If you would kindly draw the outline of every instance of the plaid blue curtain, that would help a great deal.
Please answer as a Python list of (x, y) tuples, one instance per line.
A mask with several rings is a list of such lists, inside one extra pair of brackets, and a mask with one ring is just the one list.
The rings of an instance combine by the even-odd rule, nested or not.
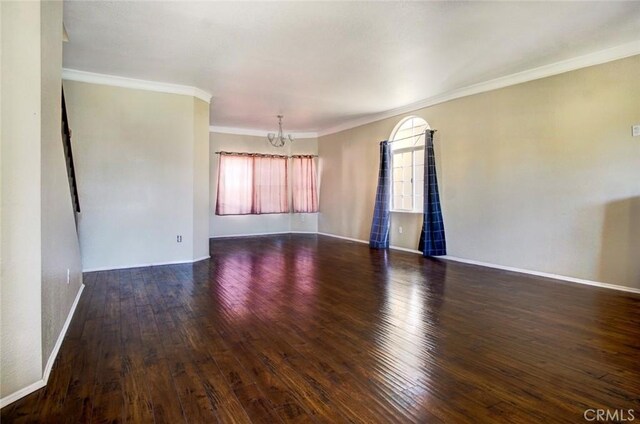
[(445, 233), (439, 197), (433, 142), (434, 130), (427, 130), (425, 134), (425, 143), (426, 141), (424, 168), (424, 196), (423, 225), (419, 242), (419, 249), (425, 257), (430, 256), (441, 256), (446, 255), (446, 246)]
[(380, 166), (374, 211), (369, 244), (371, 248), (381, 249), (385, 249), (389, 247), (390, 209), (391, 179), (390, 146), (389, 141), (384, 141), (380, 143)]

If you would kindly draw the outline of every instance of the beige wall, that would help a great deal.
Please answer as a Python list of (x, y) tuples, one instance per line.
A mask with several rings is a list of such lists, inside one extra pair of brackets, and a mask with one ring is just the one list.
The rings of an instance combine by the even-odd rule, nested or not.
[(219, 216), (215, 215), (219, 157), (214, 152), (223, 151), (281, 154), (318, 154), (318, 142), (316, 138), (298, 139), (282, 148), (276, 148), (270, 145), (266, 137), (212, 133), (210, 133), (210, 148), (212, 159), (210, 178), (211, 184), (210, 234), (213, 237), (296, 231), (305, 232), (317, 232), (317, 214), (275, 214), (232, 216)]
[[(421, 116), (436, 130), (435, 145), (449, 255), (484, 262), (640, 288), (640, 183), (640, 138), (631, 136), (631, 125), (640, 122), (640, 55), (630, 58), (455, 100), (415, 111), (411, 115)], [(319, 138), (319, 151), (321, 162), (321, 211), (318, 231), (368, 240), (377, 179), (378, 141), (388, 138), (402, 115)], [(421, 223), (420, 215), (392, 214), (391, 241), (393, 245), (416, 249)], [(398, 226), (403, 226), (403, 234), (399, 234)]]
[(0, 292), (1, 296), (0, 355), (0, 397), (4, 397), (42, 379), (41, 302), (41, 173), (40, 169), (41, 141), (41, 99), (40, 4), (36, 2), (0, 2), (2, 68), (1, 66), (1, 184), (2, 188), (1, 209), (1, 273)]
[(210, 190), (209, 184), (210, 166), (209, 141), (209, 104), (199, 99), (194, 98), (194, 140), (193, 171), (194, 175), (193, 180), (193, 194), (194, 198), (193, 203), (193, 259), (209, 258), (209, 220), (210, 200), (209, 196)]
[[(42, 22), (41, 26), (42, 38), (41, 52), (42, 56), (42, 100), (41, 107), (42, 125), (41, 188), (42, 210), (42, 351), (42, 362), (43, 368), (48, 361), (82, 283), (81, 263), (78, 237), (75, 226), (74, 215), (61, 136), (61, 114), (62, 20), (63, 2), (41, 2)], [(67, 284), (67, 269), (70, 277)]]
[[(208, 104), (188, 96), (69, 81), (64, 81), (72, 136), (82, 212), (79, 221), (83, 269), (107, 269), (173, 262), (190, 261), (208, 255), (206, 219), (208, 207), (208, 174), (202, 171), (209, 166), (204, 131), (208, 131)], [(182, 243), (177, 243), (176, 236), (183, 235)]]

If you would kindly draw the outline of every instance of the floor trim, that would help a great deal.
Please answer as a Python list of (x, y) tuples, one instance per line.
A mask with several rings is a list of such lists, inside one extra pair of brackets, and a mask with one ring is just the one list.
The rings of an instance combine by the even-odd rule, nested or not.
[[(369, 242), (364, 240), (354, 238), (346, 237), (328, 233), (319, 232), (316, 234), (347, 240), (365, 244), (369, 244)], [(422, 254), (422, 252), (416, 249), (411, 249), (393, 245), (390, 245), (389, 248), (393, 250), (397, 250), (402, 251), (419, 254)]]
[(316, 234), (321, 235), (336, 238), (351, 241), (360, 243), (369, 244), (369, 242), (364, 240), (349, 237), (328, 233), (323, 232), (319, 232)]
[(52, 351), (47, 362), (43, 375), (43, 380), (45, 384), (48, 380), (51, 370), (54, 364), (61, 346), (74, 314), (81, 296), (86, 285), (81, 284), (80, 288), (75, 298), (65, 322)]
[(144, 267), (168, 265), (187, 264), (198, 262), (202, 260), (208, 259), (211, 257), (208, 255), (191, 260), (183, 261), (177, 261), (159, 262), (138, 264), (122, 266), (112, 267), (102, 267), (83, 269), (82, 271), (83, 273), (90, 272), (105, 271), (125, 269), (140, 268)]
[(40, 379), (26, 387), (23, 388), (5, 397), (0, 399), (0, 409), (5, 407), (37, 390), (38, 390), (46, 386), (46, 384), (43, 379)]
[(290, 234), (320, 234), (314, 231), (278, 231), (276, 232), (249, 233), (240, 234), (220, 235), (209, 236), (210, 239), (235, 238), (247, 237), (256, 236), (279, 235)]
[(44, 370), (43, 377), (39, 380), (1, 399), (0, 400), (0, 409), (12, 403), (29, 394), (46, 386), (47, 382), (63, 341), (72, 319), (82, 294), (85, 287), (82, 283), (71, 307), (65, 322), (47, 362)]
[[(596, 281), (583, 279), (567, 276), (507, 266), (461, 258), (453, 256), (442, 256), (438, 258), (464, 263), (492, 268), (544, 277), (552, 279), (574, 283), (615, 290), (638, 294), (640, 294), (640, 288), (636, 288), (607, 283)], [(369, 243), (364, 240), (341, 236), (329, 233), (319, 232), (316, 234), (347, 240), (367, 244)], [(420, 251), (396, 246), (390, 246), (390, 249), (404, 251), (412, 253), (422, 254)]]
[(509, 271), (533, 275), (558, 280), (592, 286), (640, 294), (640, 288), (636, 288), (601, 282), (597, 281), (583, 279), (551, 273), (536, 271), (514, 267), (506, 266), (490, 263), (451, 256), (442, 256), (440, 258), (454, 261), (464, 263)]

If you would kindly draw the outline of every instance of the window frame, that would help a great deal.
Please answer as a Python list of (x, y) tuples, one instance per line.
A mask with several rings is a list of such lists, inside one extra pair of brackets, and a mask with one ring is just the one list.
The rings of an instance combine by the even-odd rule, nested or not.
[[(400, 213), (416, 213), (420, 214), (423, 213), (421, 205), (416, 205), (416, 198), (419, 197), (417, 191), (421, 188), (416, 186), (416, 174), (418, 171), (416, 163), (416, 153), (422, 151), (422, 154), (424, 154), (425, 145), (418, 145), (420, 146), (408, 147), (391, 151), (391, 174), (392, 172), (391, 181), (391, 200), (390, 211)], [(397, 154), (403, 154), (405, 153), (411, 153), (411, 192), (411, 209), (398, 208), (394, 208), (394, 198), (396, 197), (395, 190), (396, 181), (394, 175), (396, 167), (394, 165), (394, 156)], [(404, 193), (399, 195), (400, 196), (405, 197)], [(407, 182), (403, 180), (400, 182), (404, 183)], [(404, 166), (398, 168), (404, 169)]]
[[(424, 194), (417, 196), (419, 190), (424, 189), (416, 186), (417, 172), (424, 172), (424, 164), (420, 165), (422, 169), (418, 170), (416, 164), (416, 152), (421, 151), (423, 155), (426, 148), (426, 144), (415, 145), (411, 146), (394, 149), (392, 143), (391, 152), (391, 192), (389, 210), (393, 213), (422, 214), (424, 199), (420, 202), (422, 204), (417, 204), (416, 199), (418, 197), (422, 198)], [(396, 182), (395, 175), (395, 155), (399, 153), (402, 154), (411, 153), (411, 209), (396, 208), (395, 201), (396, 196), (395, 191)], [(408, 121), (412, 119), (420, 119), (425, 124), (425, 131), (430, 128), (429, 124), (422, 118), (415, 116), (409, 116), (400, 120), (394, 129), (390, 138), (390, 142), (394, 142), (395, 135), (401, 130), (403, 125)], [(415, 134), (416, 139), (424, 134)], [(405, 194), (400, 194), (404, 200)], [(402, 166), (403, 172), (404, 174), (404, 166)], [(422, 180), (424, 182), (424, 175)], [(405, 182), (403, 178), (402, 182)]]

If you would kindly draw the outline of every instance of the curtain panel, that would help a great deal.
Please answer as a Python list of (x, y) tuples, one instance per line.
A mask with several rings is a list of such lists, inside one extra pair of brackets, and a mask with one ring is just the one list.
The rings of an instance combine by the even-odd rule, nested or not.
[(283, 156), (269, 156), (221, 154), (219, 160), (216, 215), (234, 215), (280, 213), (289, 213), (288, 188), (288, 159)]
[(419, 244), (419, 249), (423, 254), (423, 256), (442, 256), (446, 255), (446, 245), (445, 232), (440, 203), (433, 142), (434, 130), (427, 130), (425, 134), (425, 142), (424, 179), (424, 193), (423, 224)]
[(317, 174), (315, 161), (313, 156), (293, 156), (292, 161), (292, 183), (293, 213), (311, 213), (318, 212)]
[(259, 214), (276, 213), (289, 213), (288, 192), (288, 160), (284, 157), (254, 157), (254, 200), (253, 213)]
[(382, 249), (389, 248), (390, 207), (391, 183), (391, 162), (390, 164), (391, 148), (388, 141), (384, 141), (380, 143), (380, 164), (377, 188), (369, 244), (371, 248)]

